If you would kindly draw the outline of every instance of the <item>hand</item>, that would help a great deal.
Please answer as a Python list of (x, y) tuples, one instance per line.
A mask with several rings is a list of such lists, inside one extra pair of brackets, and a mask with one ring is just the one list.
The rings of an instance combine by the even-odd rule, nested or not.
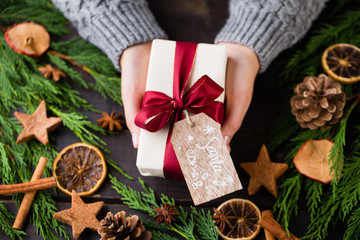
[(123, 101), (126, 119), (126, 124), (132, 135), (132, 140), (134, 148), (138, 148), (140, 129), (135, 125), (134, 120), (137, 113), (141, 108), (142, 100), (145, 92), (147, 72), (148, 72), (148, 65), (151, 47), (151, 42), (144, 43), (132, 46), (124, 50), (120, 59), (121, 73), (122, 80), (121, 83), (122, 99)]
[[(222, 132), (228, 146), (233, 136), (240, 127), (243, 119), (251, 101), (254, 81), (259, 68), (259, 62), (255, 53), (249, 48), (239, 44), (221, 42), (219, 45), (226, 45), (228, 57), (226, 87), (226, 113), (225, 120), (222, 126)], [(130, 47), (124, 51), (120, 59), (120, 64), (122, 71), (122, 97), (124, 106), (127, 125), (132, 135), (133, 147), (138, 148), (139, 135), (140, 129), (135, 125), (134, 120), (137, 113), (141, 108), (142, 99), (145, 91), (146, 79), (151, 46), (151, 42), (147, 42)]]
[(225, 95), (225, 118), (221, 130), (229, 150), (230, 152), (230, 147), (229, 145), (232, 138), (239, 129), (250, 104), (252, 98), (254, 82), (260, 66), (256, 53), (251, 49), (240, 44), (224, 42), (220, 42), (218, 45), (226, 46), (226, 48), (228, 59), (226, 74)]

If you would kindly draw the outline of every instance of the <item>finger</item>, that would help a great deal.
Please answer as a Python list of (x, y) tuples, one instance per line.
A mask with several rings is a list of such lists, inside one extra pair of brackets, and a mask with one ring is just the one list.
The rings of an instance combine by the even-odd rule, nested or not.
[(132, 135), (132, 140), (134, 148), (138, 148), (139, 138), (140, 129), (136, 126), (134, 121), (137, 113), (141, 109), (142, 99), (145, 91), (145, 87), (149, 57), (150, 49), (151, 45), (148, 43), (145, 44), (137, 45), (129, 48), (125, 50), (121, 58), (121, 73), (122, 80), (121, 85), (122, 97), (124, 108), (126, 122), (127, 126), (130, 131)]
[(232, 93), (228, 94), (226, 98), (226, 105), (225, 109), (226, 109), (225, 121), (223, 122), (221, 130), (224, 138), (227, 138), (227, 142), (229, 145), (234, 135), (240, 128), (251, 101), (253, 88), (252, 90), (252, 85), (250, 85), (247, 91), (238, 91), (236, 94)]
[(259, 62), (257, 56), (254, 51), (247, 47), (239, 44), (222, 42), (220, 45), (225, 45), (227, 53), (228, 59), (226, 74), (225, 95), (225, 112), (226, 110), (225, 120), (222, 125), (222, 133), (229, 149), (230, 149), (230, 142), (234, 135), (240, 127), (251, 102), (254, 82), (259, 68)]
[(143, 96), (142, 91), (138, 88), (136, 88), (134, 78), (136, 79), (133, 72), (128, 72), (125, 68), (122, 74), (122, 97), (124, 108), (126, 124), (132, 135), (132, 140), (134, 148), (138, 148), (138, 142), (140, 130), (135, 124), (134, 120), (137, 113), (141, 108), (141, 105)]
[(227, 136), (222, 136), (224, 137), (224, 141), (229, 152), (231, 152), (230, 142), (230, 138)]
[(127, 126), (130, 131), (132, 136), (132, 140), (134, 148), (138, 148), (140, 129), (136, 126), (134, 121), (136, 116), (136, 115), (141, 108), (141, 106), (143, 95), (141, 94), (137, 91), (131, 90), (126, 90), (128, 91), (123, 91), (123, 102), (124, 106), (125, 118)]
[(138, 111), (140, 110), (143, 96), (145, 89), (143, 82), (145, 81), (146, 76), (143, 72), (139, 72), (135, 70), (131, 67), (124, 67), (122, 71), (122, 85), (121, 89), (122, 93), (122, 98), (124, 106), (126, 121), (128, 127), (131, 132), (138, 132), (137, 128), (134, 122), (135, 117)]
[(226, 91), (225, 104), (225, 120), (222, 126), (222, 131), (223, 135), (228, 137), (229, 144), (233, 136), (240, 127), (251, 101), (253, 89), (253, 82), (252, 78), (253, 76), (244, 72), (241, 65), (233, 58), (229, 57), (228, 61), (227, 70), (226, 86), (225, 93)]

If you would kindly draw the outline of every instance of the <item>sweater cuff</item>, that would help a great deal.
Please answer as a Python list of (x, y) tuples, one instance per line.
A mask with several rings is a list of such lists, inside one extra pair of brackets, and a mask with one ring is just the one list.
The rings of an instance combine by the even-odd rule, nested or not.
[(229, 42), (242, 44), (250, 48), (256, 52), (260, 62), (260, 72), (264, 72), (275, 57), (283, 50), (291, 46), (303, 36), (311, 25), (313, 19), (317, 17), (324, 4), (322, 0), (320, 3), (315, 3), (312, 10), (307, 9), (309, 18), (303, 19), (296, 14), (305, 10), (301, 9), (292, 8), (290, 12), (283, 13), (286, 7), (281, 7), (277, 10), (269, 8), (262, 8), (257, 5), (247, 1), (237, 1), (237, 4), (230, 5), (230, 15), (225, 25), (216, 37), (215, 42)]
[[(145, 1), (124, 2), (120, 1), (116, 4), (100, 4), (95, 7), (90, 1), (85, 1), (77, 12), (68, 11), (64, 11), (65, 16), (74, 24), (78, 31), (79, 35), (101, 49), (108, 57), (117, 69), (119, 69), (119, 57), (125, 49), (133, 45), (150, 41), (157, 38), (167, 38), (166, 34), (159, 26)], [(63, 1), (53, 0), (57, 5), (61, 5)], [(57, 6), (62, 10), (70, 6)]]

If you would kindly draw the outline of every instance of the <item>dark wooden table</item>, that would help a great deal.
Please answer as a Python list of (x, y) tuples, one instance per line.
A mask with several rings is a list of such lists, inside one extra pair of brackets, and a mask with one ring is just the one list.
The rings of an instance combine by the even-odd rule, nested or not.
[[(251, 200), (259, 206), (261, 210), (271, 209), (275, 199), (272, 195), (265, 190), (253, 196), (248, 196), (247, 189), (249, 177), (239, 166), (240, 162), (255, 161), (261, 146), (265, 141), (282, 104), (288, 100), (288, 96), (283, 96), (284, 92), (276, 87), (275, 72), (281, 70), (272, 65), (266, 73), (259, 75), (256, 81), (252, 103), (241, 128), (235, 136), (231, 144), (232, 148), (231, 154), (244, 189), (202, 205), (201, 206), (207, 209), (218, 206), (224, 201), (231, 198), (243, 198)], [(171, 40), (176, 40), (213, 43), (214, 38), (225, 22), (228, 16), (227, 0), (150, 0), (150, 6), (159, 22)], [(140, 175), (135, 164), (137, 152), (132, 146), (130, 132), (126, 130), (118, 135), (101, 137), (107, 144), (112, 153), (107, 156), (117, 162), (121, 168), (136, 179)], [(153, 177), (143, 177), (147, 186), (153, 188), (157, 194), (163, 193), (176, 199), (177, 205), (190, 206), (192, 202), (185, 182)], [(92, 196), (83, 198), (84, 202), (105, 201), (105, 206), (97, 218), (102, 219), (108, 211), (116, 212), (124, 210), (129, 213), (144, 216), (141, 212), (131, 210), (120, 201), (120, 196), (112, 189), (109, 179), (106, 179), (101, 188)], [(101, 111), (110, 112), (114, 109), (118, 112), (123, 112), (123, 108), (110, 100), (104, 100), (96, 91), (75, 88), (80, 91), (82, 96)], [(304, 203), (298, 214), (291, 222), (290, 229), (294, 234), (300, 237), (305, 234), (309, 219)], [(70, 144), (79, 141), (70, 131), (63, 127), (59, 127), (55, 132), (57, 146), (61, 149)], [(53, 193), (57, 208), (61, 210), (71, 208), (70, 197), (58, 191), (56, 195)], [(134, 189), (142, 190), (137, 181), (131, 181), (120, 175), (116, 170), (109, 168), (109, 173)], [(43, 239), (35, 233), (35, 227), (27, 223), (24, 229), (27, 233), (26, 239)], [(14, 214), (18, 211), (10, 197), (2, 197), (6, 207)], [(79, 239), (100, 239), (97, 233), (86, 230)], [(87, 112), (85, 114), (94, 122), (100, 115)], [(334, 231), (330, 239), (340, 239), (339, 231)], [(271, 156), (273, 161), (281, 161), (282, 155)], [(261, 240), (265, 239), (263, 231), (254, 239)], [(4, 233), (0, 231), (0, 239), (9, 239)], [(84, 75), (86, 81), (92, 81), (91, 77)], [(67, 225), (67, 230), (71, 235), (71, 227)], [(74, 29), (71, 36), (77, 35)]]

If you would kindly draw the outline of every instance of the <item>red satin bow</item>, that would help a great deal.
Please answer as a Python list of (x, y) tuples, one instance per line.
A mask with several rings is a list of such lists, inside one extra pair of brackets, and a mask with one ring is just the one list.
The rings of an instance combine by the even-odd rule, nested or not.
[(164, 173), (166, 177), (177, 179), (183, 179), (182, 173), (175, 154), (170, 141), (173, 123), (184, 118), (183, 110), (187, 110), (195, 114), (203, 112), (221, 124), (224, 116), (224, 108), (223, 103), (214, 100), (223, 93), (223, 88), (210, 78), (209, 76), (205, 75), (198, 79), (192, 87), (184, 94), (185, 88), (194, 63), (195, 56), (197, 45), (196, 43), (178, 42), (177, 41), (175, 51), (173, 86), (173, 98), (170, 97), (163, 93), (154, 91), (147, 91), (144, 96), (142, 108), (136, 116), (135, 121), (136, 125), (151, 132), (155, 132), (164, 127), (171, 119), (171, 123), (166, 145), (164, 165)]
[(175, 122), (184, 118), (183, 110), (187, 110), (195, 114), (203, 112), (211, 117), (218, 122), (223, 122), (223, 103), (214, 100), (223, 92), (223, 88), (206, 75), (204, 75), (190, 88), (183, 98), (176, 100), (160, 92), (152, 91), (147, 91), (144, 96), (143, 105), (142, 109), (140, 110), (135, 119), (136, 125), (151, 132), (155, 132), (159, 130), (173, 117), (175, 117)]

